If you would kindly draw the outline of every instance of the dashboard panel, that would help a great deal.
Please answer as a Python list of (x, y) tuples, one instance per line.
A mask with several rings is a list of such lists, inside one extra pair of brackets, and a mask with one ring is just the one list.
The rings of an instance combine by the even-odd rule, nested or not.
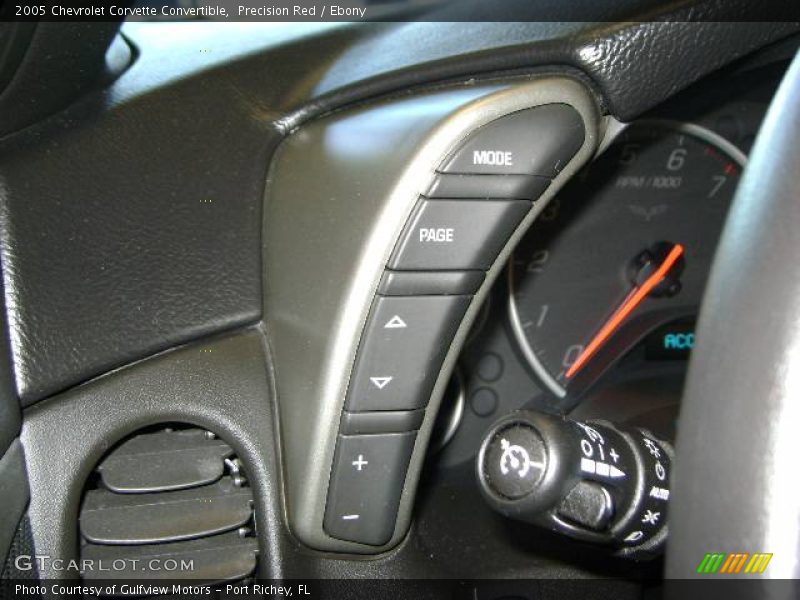
[[(162, 58), (170, 46), (148, 47), (159, 36), (130, 26), (129, 37), (143, 48), (127, 77), (44, 124), (3, 141), (11, 161), (7, 231), (14, 234), (5, 255), (8, 296), (51, 328), (50, 360), (25, 361), (39, 320), (13, 321), (18, 390), (23, 406), (66, 390), (24, 410), (23, 436), (32, 493), (29, 515), (38, 550), (66, 557), (74, 556), (81, 491), (107, 449), (139, 430), (174, 422), (199, 426), (229, 442), (252, 481), (259, 554), (256, 570), (263, 577), (525, 577), (547, 578), (616, 577), (613, 597), (640, 597), (638, 583), (659, 580), (661, 561), (630, 562), (578, 540), (497, 514), (481, 495), (475, 471), (481, 441), (499, 418), (523, 409), (574, 420), (605, 420), (649, 430), (660, 440), (673, 440), (695, 318), (721, 223), (748, 152), (786, 64), (784, 50), (715, 74), (630, 123), (618, 122), (790, 28), (763, 24), (745, 37), (726, 23), (685, 29), (685, 41), (721, 27), (716, 60), (702, 60), (674, 75), (648, 72), (660, 51), (642, 57), (629, 79), (597, 50), (606, 42), (598, 30), (591, 44), (553, 38), (532, 52), (524, 25), (515, 30), (526, 42), (497, 61), (482, 62), (483, 52), (426, 55), (431, 64), (374, 76), (380, 60), (348, 79), (324, 61), (311, 70), (301, 59), (311, 53), (351, 66), (389, 42), (414, 53), (414, 27), (337, 28), (267, 43), (253, 30), (212, 68), (194, 58), (190, 71)], [(568, 150), (541, 172), (492, 171), (515, 162), (508, 153), (469, 148), (470, 134), (514, 114), (566, 103), (579, 113), (585, 137), (564, 142)], [(73, 333), (64, 335), (46, 302), (90, 298), (77, 315), (101, 321), (108, 295), (120, 280), (146, 292), (153, 303), (117, 311), (106, 326), (84, 327), (67, 306)], [(40, 277), (48, 285), (30, 287), (19, 240), (38, 236), (33, 264), (77, 274), (75, 256), (91, 252), (115, 265), (135, 261), (117, 279), (84, 270), (85, 277)], [(123, 199), (114, 203), (90, 201), (58, 210), (60, 196), (32, 197), (71, 167), (89, 139), (88, 159), (67, 195), (95, 189)], [(369, 515), (336, 503), (354, 492), (370, 497), (354, 476), (376, 464), (394, 474), (372, 498), (390, 509)], [(465, 204), (484, 208), (480, 224), (487, 240), (452, 252), (421, 252), (421, 245), (449, 244), (473, 224), (457, 221)], [(395, 375), (371, 370), (422, 358), (432, 367), (414, 382), (415, 390), (384, 404)], [(159, 141), (155, 131), (170, 138), (169, 160), (134, 146), (109, 156), (108, 145), (126, 137)], [(440, 313), (403, 355), (386, 353), (415, 319), (429, 316)], [(643, 38), (673, 47), (681, 23), (643, 26)], [(192, 284), (154, 295), (141, 272), (177, 284), (185, 272), (168, 268), (173, 261), (183, 267)], [(232, 319), (192, 287), (246, 309)], [(149, 255), (162, 257), (158, 268), (125, 237), (147, 231)], [(74, 229), (63, 223), (89, 226), (74, 253), (61, 251)], [(227, 127), (211, 130), (197, 117), (211, 107)], [(238, 199), (232, 204), (206, 202), (217, 184)], [(121, 155), (133, 159), (126, 178), (108, 168)], [(154, 326), (140, 336), (120, 335), (125, 324)], [(467, 147), (473, 162), (466, 173), (453, 151)], [(610, 464), (593, 461), (593, 482), (611, 473)], [(531, 54), (542, 64), (574, 64), (569, 68), (531, 70)], [(229, 262), (228, 277), (244, 274), (238, 287), (215, 275)], [(366, 515), (379, 524), (366, 533), (352, 526)], [(509, 31), (499, 26), (492, 43), (506, 48)], [(491, 201), (471, 181), (494, 182)], [(181, 303), (186, 296), (205, 309), (199, 317)], [(360, 445), (366, 439), (391, 441), (383, 448)], [(113, 353), (90, 340), (112, 338)], [(32, 178), (47, 161), (59, 169)], [(139, 209), (132, 219), (122, 208), (128, 200)], [(583, 423), (571, 433), (596, 438)], [(186, 35), (183, 56), (198, 54)], [(666, 448), (641, 441), (652, 456)], [(170, 74), (149, 78), (164, 61)], [(451, 40), (462, 40), (459, 30), (443, 28)], [(187, 137), (174, 136), (174, 127), (186, 125)], [(631, 80), (644, 88), (640, 96), (629, 89)], [(196, 147), (210, 149), (197, 163)], [(649, 464), (657, 475), (667, 461)], [(575, 267), (577, 254), (593, 259)]]

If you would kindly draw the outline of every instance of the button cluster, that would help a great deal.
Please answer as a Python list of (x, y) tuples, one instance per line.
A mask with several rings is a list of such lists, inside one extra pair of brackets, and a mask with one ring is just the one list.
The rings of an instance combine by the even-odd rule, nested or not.
[(410, 410), (423, 408), (428, 401), (424, 394), (430, 393), (451, 340), (469, 303), (469, 296), (377, 296), (374, 302), (369, 320), (362, 336), (362, 342), (350, 383), (346, 409), (352, 412)]
[(583, 143), (583, 123), (577, 112), (567, 105), (555, 104), (520, 111), (496, 120), (474, 131), (442, 164), (426, 194), (420, 197), (390, 258), (362, 334), (349, 384), (329, 490), (324, 526), (328, 534), (339, 539), (380, 546), (390, 541), (415, 436), (448, 350), (472, 298), (507, 241), (556, 174), (566, 165)]

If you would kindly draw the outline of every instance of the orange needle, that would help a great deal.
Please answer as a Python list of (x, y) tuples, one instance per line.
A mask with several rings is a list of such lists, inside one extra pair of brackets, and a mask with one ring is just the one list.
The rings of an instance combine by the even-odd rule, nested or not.
[(569, 368), (566, 373), (566, 379), (574, 376), (599, 349), (627, 317), (664, 278), (683, 253), (684, 249), (682, 245), (676, 243), (659, 267), (639, 286), (635, 286), (604, 325)]

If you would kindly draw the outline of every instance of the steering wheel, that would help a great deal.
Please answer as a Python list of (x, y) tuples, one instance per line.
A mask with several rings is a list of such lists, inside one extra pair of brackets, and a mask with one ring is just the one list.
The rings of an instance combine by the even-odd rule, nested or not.
[(696, 347), (693, 352), (680, 417), (667, 553), (667, 578), (709, 577), (697, 572), (706, 553), (772, 553), (765, 572), (746, 575), (750, 578), (800, 578), (800, 432), (800, 183), (800, 58), (798, 54), (779, 88), (760, 131), (726, 223), (700, 313)]

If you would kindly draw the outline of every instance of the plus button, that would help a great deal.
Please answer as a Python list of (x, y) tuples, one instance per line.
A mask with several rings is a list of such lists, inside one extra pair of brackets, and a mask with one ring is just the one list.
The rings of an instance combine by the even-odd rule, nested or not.
[(369, 463), (365, 460), (363, 455), (359, 453), (357, 460), (352, 462), (351, 464), (356, 467), (357, 470), (360, 471)]

